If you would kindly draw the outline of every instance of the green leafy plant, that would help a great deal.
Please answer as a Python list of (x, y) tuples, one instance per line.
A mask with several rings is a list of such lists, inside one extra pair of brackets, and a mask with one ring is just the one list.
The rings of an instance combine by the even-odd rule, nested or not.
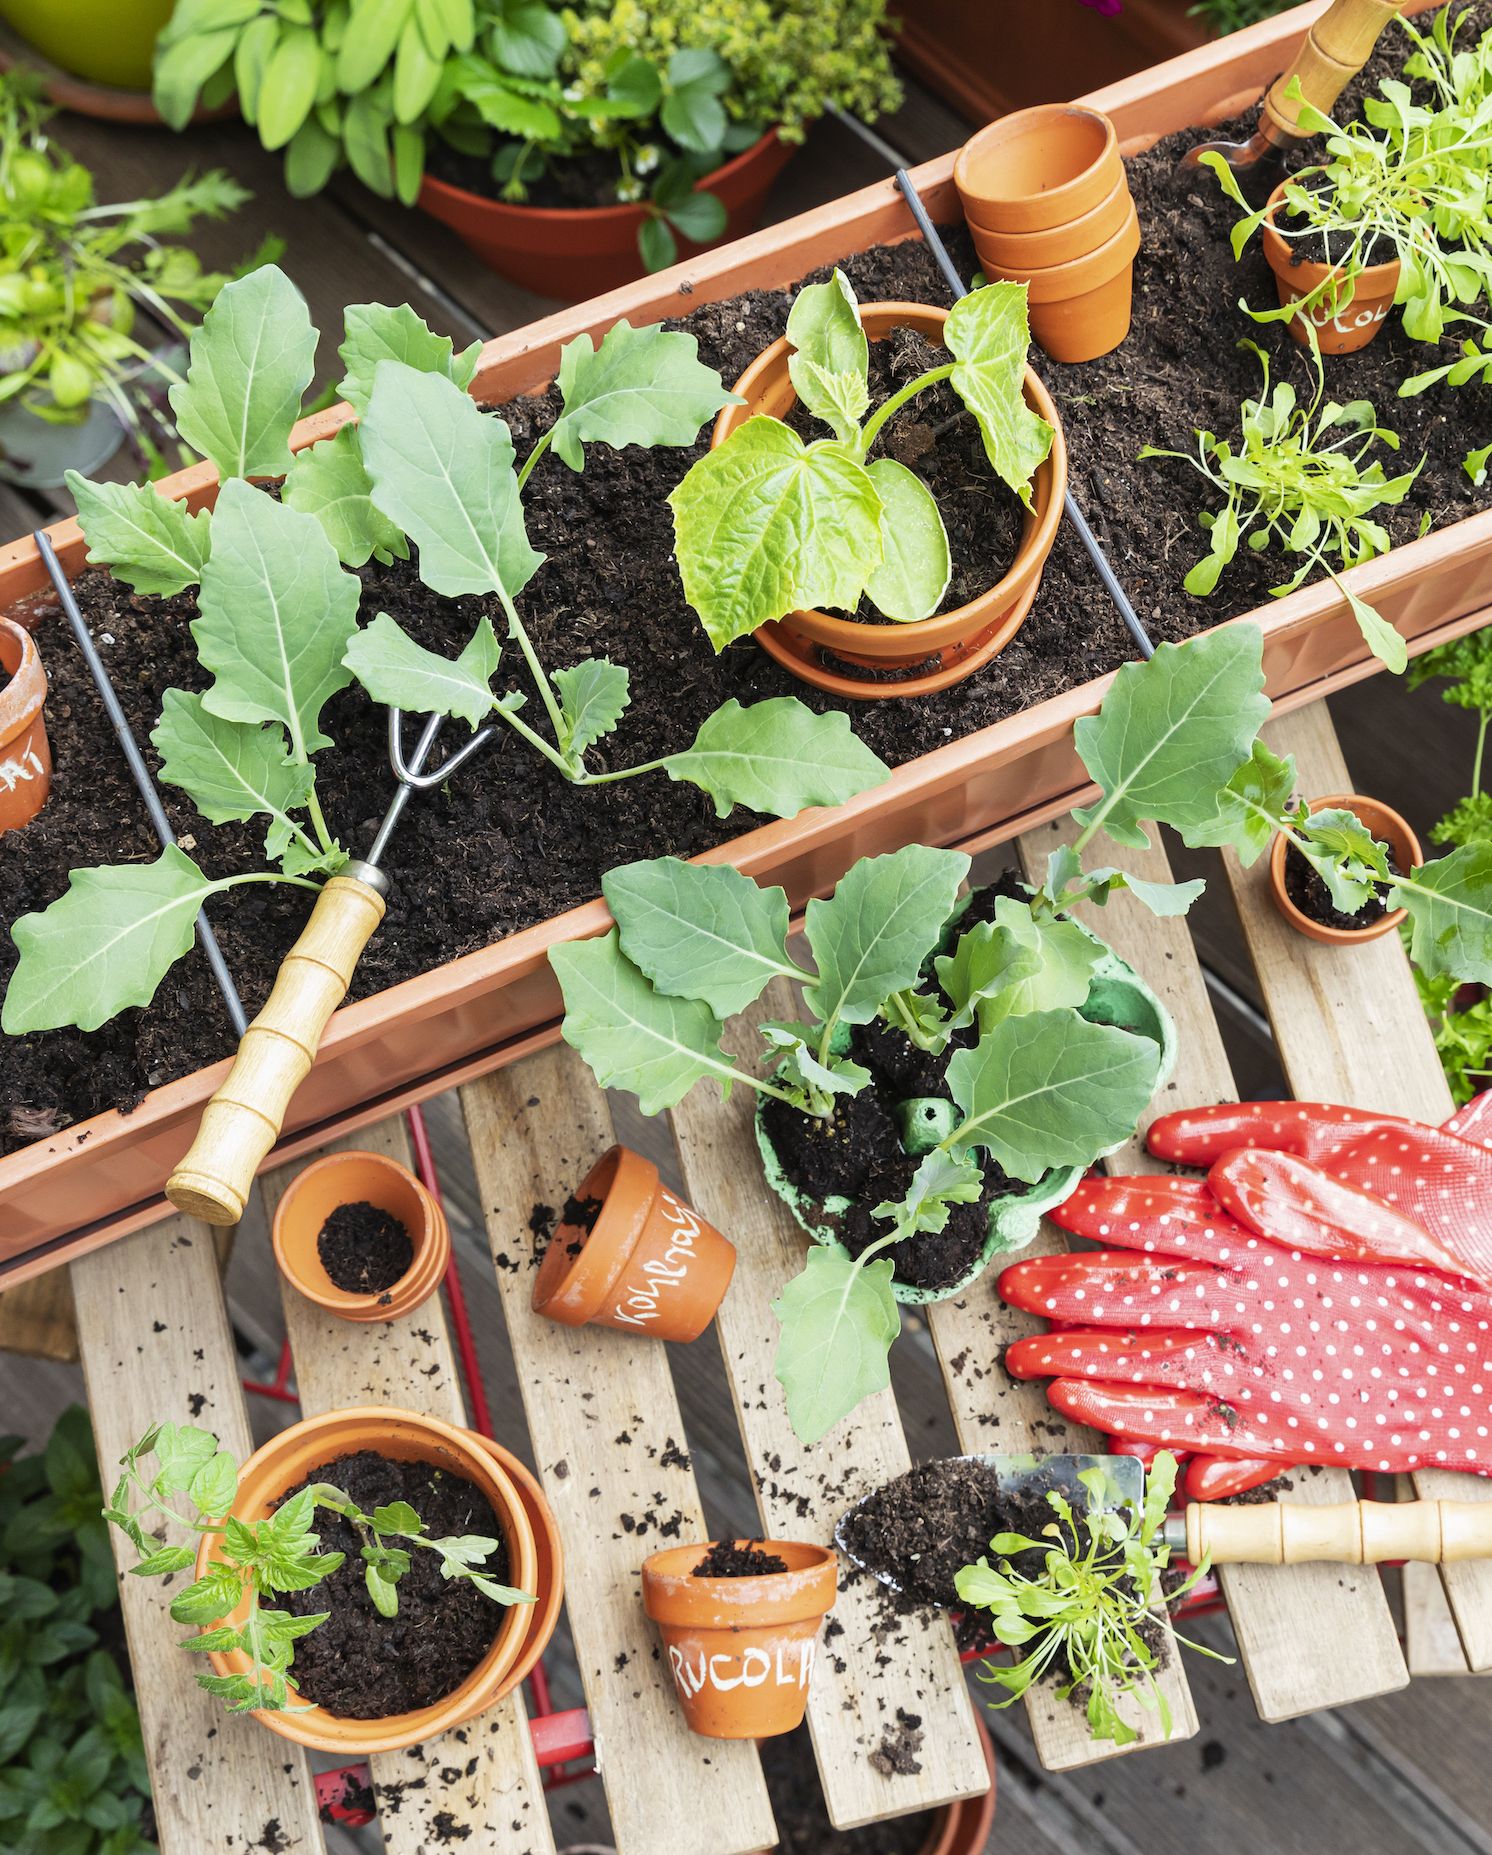
[[(1075, 1506), (1058, 1490), (1046, 1495), (1054, 1516), (1037, 1538), (1008, 1531), (989, 1541), (995, 1564), (986, 1556), (955, 1574), (956, 1591), (965, 1604), (988, 1612), (995, 1639), (1025, 1652), (1010, 1667), (986, 1662), (979, 1679), (1006, 1691), (996, 1707), (1007, 1707), (1048, 1674), (1059, 1674), (1058, 1698), (1084, 1697), (1091, 1735), (1123, 1745), (1136, 1741), (1139, 1731), (1122, 1716), (1119, 1705), (1131, 1694), (1157, 1716), (1168, 1739), (1173, 1725), (1169, 1705), (1156, 1679), (1158, 1617), (1165, 1603), (1182, 1599), (1209, 1571), (1207, 1558), (1167, 1594), (1161, 1580), (1171, 1558), (1162, 1530), (1176, 1475), (1175, 1456), (1159, 1451), (1148, 1470), (1143, 1508), (1132, 1501), (1114, 1503), (1101, 1467), (1078, 1473), (1089, 1500)], [(1231, 1659), (1177, 1635), (1177, 1641), (1218, 1661)]]
[(1241, 545), (1260, 552), (1273, 545), (1301, 560), (1296, 570), (1270, 593), (1280, 598), (1296, 590), (1315, 571), (1325, 572), (1347, 601), (1371, 651), (1392, 670), (1403, 671), (1408, 654), (1401, 635), (1342, 580), (1339, 572), (1386, 552), (1392, 541), (1373, 511), (1401, 503), (1424, 464), (1390, 478), (1378, 461), (1363, 463), (1375, 442), (1398, 450), (1398, 435), (1378, 425), (1372, 406), (1365, 401), (1342, 403), (1327, 399), (1319, 349), (1311, 348), (1316, 392), (1304, 403), (1288, 381), (1271, 383), (1269, 356), (1256, 343), (1244, 342), (1259, 358), (1263, 379), (1259, 398), (1242, 403), (1237, 444), (1199, 429), (1195, 454), (1144, 446), (1140, 458), (1179, 459), (1198, 471), (1224, 496), (1223, 505), (1199, 517), (1210, 538), (1210, 550), (1185, 576), (1185, 590), (1203, 598), (1211, 594)]
[(182, 1642), (192, 1652), (240, 1653), (251, 1665), (243, 1672), (197, 1675), (198, 1685), (222, 1699), (230, 1711), (286, 1711), (297, 1691), (291, 1672), (295, 1643), (327, 1621), (330, 1611), (298, 1616), (274, 1606), (274, 1597), (315, 1588), (344, 1563), (344, 1553), (320, 1551), (314, 1523), (318, 1507), (348, 1520), (357, 1532), (367, 1594), (382, 1617), (398, 1613), (398, 1586), (417, 1550), (436, 1554), (443, 1579), (465, 1579), (497, 1605), (508, 1606), (536, 1601), (533, 1596), (500, 1583), (481, 1570), (501, 1543), (485, 1536), (431, 1537), (413, 1506), (400, 1500), (364, 1513), (344, 1491), (326, 1482), (307, 1486), (260, 1521), (242, 1521), (231, 1512), (238, 1495), (238, 1468), (212, 1433), (189, 1425), (163, 1423), (152, 1426), (121, 1460), (121, 1474), (103, 1515), (126, 1535), (140, 1557), (132, 1575), (169, 1578), (194, 1566), (195, 1547), (161, 1542), (161, 1528), (218, 1536), (223, 1551), (203, 1575), (178, 1593), (169, 1607), (172, 1618), (204, 1632)]
[(1199, 0), (1187, 9), (1189, 16), (1203, 19), (1215, 36), (1226, 36), (1275, 16), (1291, 4), (1291, 0)]
[[(227, 287), (193, 339), (188, 377), (171, 392), (181, 437), (215, 465), (223, 484), (214, 510), (193, 513), (144, 485), (96, 484), (69, 474), (90, 554), (136, 591), (165, 597), (198, 586), (193, 636), (210, 685), (200, 693), (168, 689), (153, 735), (162, 780), (183, 790), (211, 824), (263, 818), (266, 868), (211, 877), (180, 847), (167, 848), (153, 863), (74, 870), (64, 895), (11, 929), (22, 956), (9, 984), (0, 1023), (12, 1035), (71, 1023), (92, 1030), (127, 1007), (148, 1004), (166, 971), (192, 946), (196, 913), (207, 898), (244, 884), (287, 883), (312, 890), (347, 862), (316, 797), (315, 754), (331, 744), (320, 723), (328, 699), (356, 678), (374, 700), (419, 712), (494, 719), (520, 736), (572, 784), (599, 784), (655, 771), (702, 788), (725, 817), (737, 803), (788, 817), (809, 804), (838, 803), (887, 776), (885, 765), (855, 738), (843, 713), (817, 716), (791, 697), (719, 708), (686, 749), (636, 767), (590, 772), (585, 751), (618, 725), (629, 701), (628, 669), (599, 658), (550, 673), (541, 663), (514, 602), (542, 561), (525, 534), (520, 489), (538, 458), (550, 447), (569, 469), (583, 469), (585, 444), (685, 444), (728, 396), (688, 335), (618, 323), (597, 348), (582, 336), (561, 355), (562, 413), (517, 471), (506, 422), (483, 413), (467, 394), (479, 349), (457, 353), (408, 309), (365, 305), (348, 309), (340, 390), (362, 417), (292, 458), (288, 439), (313, 373), (317, 338), (303, 299), (280, 270), (268, 266)], [(418, 646), (387, 613), (358, 629), (361, 584), (349, 568), (406, 554), (417, 543), (421, 578), (438, 594), (492, 596), (545, 711), (539, 728), (522, 717), (523, 692), (492, 693), (501, 647), (487, 617), (454, 662)], [(251, 485), (248, 478), (283, 477), (280, 500)]]
[(1032, 475), (1049, 453), (1053, 431), (1025, 402), (1022, 386), (1029, 337), (1024, 284), (996, 283), (971, 292), (950, 310), (943, 339), (954, 358), (903, 385), (869, 415), (869, 348), (850, 283), (837, 270), (831, 282), (801, 289), (789, 315), (790, 376), (798, 398), (835, 436), (808, 443), (775, 417), (754, 416), (694, 463), (669, 498), (674, 514), (676, 555), (685, 592), (716, 650), (795, 609), (827, 605), (853, 612), (865, 594), (885, 617), (904, 623), (929, 617), (942, 602), (950, 576), (949, 542), (935, 500), (917, 475), (893, 458), (868, 456), (886, 421), (924, 389), (946, 379), (978, 422), (989, 463), (996, 474), (1029, 507)]
[(115, 1655), (100, 1640), (118, 1637), (118, 1595), (87, 1413), (76, 1405), (61, 1415), (43, 1452), (20, 1454), (20, 1438), (0, 1438), (0, 1843), (29, 1855), (151, 1855), (149, 1787), (137, 1711)]

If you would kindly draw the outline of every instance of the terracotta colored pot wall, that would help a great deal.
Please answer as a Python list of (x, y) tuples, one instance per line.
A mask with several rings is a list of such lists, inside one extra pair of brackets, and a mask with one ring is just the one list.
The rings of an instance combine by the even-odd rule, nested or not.
[[(1357, 946), (1394, 932), (1407, 915), (1403, 908), (1389, 910), (1372, 923), (1356, 928), (1343, 928), (1319, 922), (1299, 909), (1286, 893), (1285, 874), (1288, 841), (1281, 832), (1272, 843), (1268, 871), (1272, 898), (1279, 913), (1296, 931), (1321, 944), (1345, 947)], [(1350, 810), (1379, 841), (1388, 846), (1400, 871), (1406, 875), (1424, 863), (1423, 849), (1413, 830), (1397, 811), (1378, 800), (1358, 794), (1324, 796), (1309, 802), (1310, 813), (1331, 809)]]
[[(392, 1320), (413, 1312), (439, 1289), (451, 1255), (450, 1234), (441, 1207), (414, 1174), (397, 1160), (377, 1152), (343, 1151), (324, 1156), (296, 1175), (277, 1207), (272, 1230), (273, 1249), (280, 1272), (299, 1294), (338, 1317), (361, 1323)], [(367, 1202), (393, 1215), (403, 1226), (414, 1250), (408, 1271), (386, 1290), (378, 1293), (350, 1292), (337, 1287), (319, 1260), (319, 1235), (327, 1219), (339, 1206)]]
[(38, 646), (30, 634), (12, 621), (0, 619), (0, 668), (7, 678), (0, 690), (0, 834), (22, 827), (40, 812), (51, 790), (51, 757), (44, 716), (47, 682)]
[[(1355, 280), (1350, 301), (1334, 312), (1325, 302), (1292, 318), (1288, 325), (1291, 336), (1303, 349), (1312, 346), (1306, 322), (1313, 324), (1320, 351), (1326, 355), (1359, 351), (1375, 339), (1392, 308), (1400, 277), (1401, 264), (1396, 260), (1366, 267)], [(1264, 253), (1272, 269), (1281, 306), (1300, 301), (1335, 274), (1335, 266), (1296, 259), (1295, 245), (1276, 230), (1272, 219), (1284, 202), (1284, 182), (1270, 196), (1271, 218), (1264, 220), (1261, 234)]]

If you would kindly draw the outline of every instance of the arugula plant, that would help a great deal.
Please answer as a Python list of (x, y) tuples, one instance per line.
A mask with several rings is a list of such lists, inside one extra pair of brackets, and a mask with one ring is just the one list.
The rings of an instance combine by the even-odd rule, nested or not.
[(1378, 461), (1363, 463), (1375, 442), (1398, 450), (1398, 435), (1378, 425), (1370, 403), (1327, 400), (1320, 351), (1312, 344), (1315, 391), (1309, 402), (1302, 402), (1290, 382), (1271, 383), (1269, 355), (1255, 343), (1244, 342), (1259, 358), (1263, 380), (1259, 398), (1242, 402), (1237, 444), (1199, 429), (1195, 454), (1144, 446), (1139, 457), (1182, 460), (1211, 482), (1225, 499), (1220, 509), (1202, 512), (1199, 519), (1210, 540), (1209, 552), (1185, 575), (1185, 590), (1202, 598), (1210, 595), (1242, 544), (1257, 552), (1273, 546), (1300, 559), (1300, 566), (1270, 593), (1280, 598), (1296, 590), (1315, 571), (1325, 572), (1346, 600), (1371, 651), (1392, 670), (1403, 671), (1408, 656), (1402, 636), (1342, 580), (1339, 573), (1388, 551), (1392, 540), (1373, 511), (1401, 503), (1424, 465), (1389, 478)]
[(297, 1691), (291, 1670), (295, 1643), (327, 1621), (330, 1611), (298, 1616), (273, 1606), (275, 1596), (314, 1588), (344, 1564), (345, 1554), (321, 1551), (314, 1525), (318, 1507), (350, 1521), (357, 1534), (367, 1593), (381, 1617), (398, 1614), (398, 1586), (418, 1550), (435, 1553), (444, 1579), (464, 1579), (501, 1607), (534, 1602), (534, 1596), (495, 1581), (482, 1569), (501, 1542), (479, 1535), (432, 1538), (412, 1505), (399, 1500), (366, 1513), (342, 1490), (327, 1482), (309, 1485), (261, 1521), (243, 1522), (231, 1513), (238, 1493), (238, 1469), (213, 1434), (194, 1426), (157, 1423), (121, 1458), (121, 1474), (103, 1514), (130, 1539), (140, 1558), (132, 1575), (168, 1578), (195, 1565), (195, 1547), (162, 1542), (163, 1529), (220, 1537), (223, 1555), (170, 1603), (171, 1618), (204, 1631), (181, 1644), (192, 1652), (242, 1653), (251, 1665), (245, 1672), (197, 1675), (198, 1684), (224, 1701), (230, 1712), (290, 1710)]
[[(598, 784), (653, 771), (700, 786), (725, 817), (737, 803), (787, 817), (810, 804), (835, 804), (887, 776), (884, 764), (855, 738), (843, 713), (817, 716), (792, 697), (719, 708), (687, 748), (637, 767), (591, 772), (585, 752), (618, 725), (629, 700), (628, 669), (600, 658), (548, 673), (513, 603), (542, 562), (526, 535), (520, 489), (545, 450), (579, 472), (587, 444), (685, 444), (728, 396), (688, 335), (618, 323), (596, 349), (587, 335), (567, 345), (560, 360), (561, 413), (517, 471), (506, 422), (483, 413), (468, 396), (480, 344), (458, 353), (408, 309), (363, 304), (347, 310), (340, 390), (362, 419), (292, 457), (288, 440), (314, 372), (317, 336), (298, 290), (272, 265), (226, 287), (192, 340), (189, 373), (170, 395), (181, 436), (216, 467), (223, 486), (211, 513), (160, 497), (151, 487), (68, 479), (93, 560), (143, 595), (170, 596), (198, 587), (193, 633), (207, 688), (167, 691), (153, 739), (162, 780), (183, 790), (211, 824), (263, 819), (266, 868), (211, 877), (179, 846), (148, 864), (74, 870), (60, 899), (13, 924), (21, 959), (8, 985), (0, 1027), (12, 1035), (72, 1024), (91, 1031), (127, 1007), (148, 1004), (169, 967), (192, 947), (196, 914), (207, 898), (245, 884), (286, 883), (313, 890), (348, 861), (316, 797), (315, 755), (332, 743), (321, 725), (326, 702), (356, 678), (373, 700), (421, 712), (500, 719), (574, 784)], [(414, 542), (422, 580), (439, 594), (494, 596), (546, 716), (539, 728), (522, 717), (523, 692), (492, 693), (501, 648), (488, 618), (454, 662), (421, 648), (385, 613), (358, 629), (361, 584), (351, 568), (405, 556)], [(283, 477), (278, 501), (248, 479)]]
[(991, 469), (1029, 508), (1032, 476), (1051, 450), (1052, 430), (1025, 402), (1022, 387), (1029, 336), (1025, 285), (1001, 282), (973, 291), (950, 310), (942, 338), (954, 359), (917, 376), (869, 412), (869, 347), (851, 285), (837, 269), (831, 282), (802, 288), (788, 317), (789, 373), (800, 403), (835, 435), (806, 443), (780, 419), (755, 415), (694, 463), (671, 495), (677, 559), (685, 592), (716, 650), (793, 610), (827, 605), (853, 613), (864, 594), (885, 618), (913, 623), (937, 612), (952, 572), (948, 540), (934, 497), (916, 474), (892, 458), (868, 456), (886, 422), (919, 393), (945, 379), (977, 421)]
[[(1150, 1641), (1160, 1608), (1183, 1598), (1208, 1573), (1208, 1558), (1168, 1594), (1160, 1581), (1171, 1557), (1161, 1531), (1176, 1478), (1176, 1457), (1159, 1451), (1148, 1469), (1143, 1508), (1130, 1501), (1108, 1506), (1111, 1495), (1101, 1468), (1079, 1472), (1090, 1503), (1076, 1508), (1057, 1490), (1046, 1495), (1054, 1516), (1037, 1538), (1008, 1531), (990, 1540), (991, 1554), (957, 1572), (954, 1583), (963, 1602), (989, 1613), (991, 1632), (1001, 1643), (1025, 1651), (1011, 1667), (986, 1662), (979, 1679), (1006, 1692), (993, 1706), (1006, 1708), (1050, 1672), (1063, 1671), (1056, 1693), (1061, 1700), (1083, 1692), (1091, 1736), (1125, 1746), (1140, 1736), (1120, 1712), (1120, 1703), (1131, 1694), (1157, 1715), (1166, 1739), (1173, 1729), (1169, 1704), (1154, 1676), (1161, 1662)], [(1177, 1634), (1176, 1641), (1216, 1661), (1232, 1660)]]

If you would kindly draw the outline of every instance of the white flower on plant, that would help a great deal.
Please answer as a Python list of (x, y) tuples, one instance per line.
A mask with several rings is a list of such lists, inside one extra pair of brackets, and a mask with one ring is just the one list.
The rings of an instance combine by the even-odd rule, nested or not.
[(661, 150), (657, 145), (647, 144), (638, 149), (634, 157), (634, 168), (637, 173), (643, 175), (652, 173), (658, 166), (661, 160)]
[(634, 176), (625, 176), (618, 180), (615, 191), (617, 200), (622, 203), (634, 203), (642, 198), (645, 190), (642, 181)]
[(564, 88), (562, 95), (565, 102), (576, 103), (582, 100), (586, 94), (583, 86), (577, 83), (572, 83)]

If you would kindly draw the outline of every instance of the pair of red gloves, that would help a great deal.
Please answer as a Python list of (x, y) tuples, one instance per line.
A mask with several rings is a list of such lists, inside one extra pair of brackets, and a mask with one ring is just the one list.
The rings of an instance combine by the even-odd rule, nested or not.
[(1186, 1492), (1199, 1500), (1240, 1492), (1294, 1464), (1317, 1463), (1394, 1472), (1429, 1466), (1492, 1474), (1492, 1097), (1490, 1090), (1437, 1129), (1397, 1117), (1310, 1103), (1258, 1102), (1171, 1113), (1152, 1124), (1147, 1145), (1158, 1158), (1208, 1170), (1205, 1180), (1165, 1176), (1089, 1177), (1052, 1216), (1066, 1230), (1109, 1246), (1015, 1263), (998, 1280), (1004, 1299), (1051, 1322), (1052, 1330), (1009, 1346), (1005, 1365), (1016, 1377), (1050, 1376), (1049, 1398), (1064, 1415), (1120, 1438), (1137, 1454), (1164, 1447), (1187, 1455)]

